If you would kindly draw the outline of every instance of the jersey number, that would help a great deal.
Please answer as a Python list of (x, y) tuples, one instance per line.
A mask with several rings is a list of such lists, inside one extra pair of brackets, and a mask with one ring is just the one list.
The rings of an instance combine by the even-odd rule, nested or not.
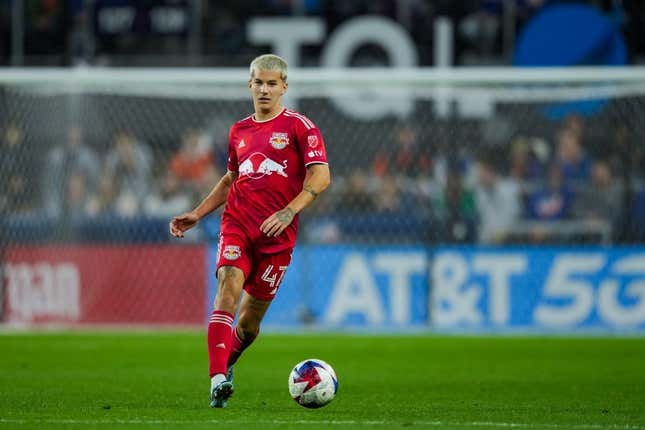
[(286, 272), (287, 266), (279, 266), (277, 271), (272, 274), (274, 267), (273, 265), (268, 265), (267, 269), (266, 269), (261, 278), (264, 281), (268, 283), (271, 288), (277, 288), (280, 284)]

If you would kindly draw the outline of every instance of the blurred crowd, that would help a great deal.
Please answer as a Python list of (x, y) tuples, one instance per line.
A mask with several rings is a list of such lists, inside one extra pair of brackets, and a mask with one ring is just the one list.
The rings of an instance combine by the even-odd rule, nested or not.
[[(488, 145), (486, 136), (472, 138), (475, 144), (457, 141), (439, 143), (422, 125), (401, 121), (362, 154), (367, 163), (333, 168), (333, 187), (302, 217), (307, 239), (325, 242), (348, 240), (424, 241), (450, 243), (595, 243), (645, 241), (645, 149), (631, 129), (617, 121), (601, 140), (591, 136), (584, 118), (573, 114), (561, 120), (554, 132), (514, 131), (498, 145)], [(389, 17), (405, 27), (416, 45), (422, 66), (433, 64), (433, 20), (438, 16), (448, 17), (454, 24), (455, 64), (498, 64), (509, 60), (504, 41), (504, 5), (514, 5), (514, 27), (517, 31), (543, 7), (563, 0), (460, 0), (202, 0), (197, 20), (189, 13), (188, 31), (160, 33), (143, 24), (146, 18), (138, 15), (124, 31), (101, 31), (96, 11), (101, 7), (133, 6), (139, 14), (149, 13), (154, 6), (167, 5), (187, 8), (191, 2), (181, 0), (130, 2), (123, 0), (25, 0), (24, 5), (24, 60), (26, 65), (71, 65), (79, 62), (98, 65), (215, 66), (246, 66), (249, 60), (267, 48), (250, 44), (246, 38), (246, 21), (255, 16), (316, 16), (324, 19), (328, 35), (346, 20), (366, 14)], [(55, 220), (63, 232), (78, 222), (102, 220), (164, 219), (193, 207), (208, 191), (226, 169), (226, 144), (213, 137), (213, 132), (189, 127), (171, 144), (148, 141), (133, 128), (114, 129), (106, 142), (95, 142), (80, 125), (69, 125), (62, 138), (45, 142), (32, 136), (19, 120), (0, 123), (0, 215)], [(633, 58), (645, 54), (645, 12), (639, 0), (590, 0), (576, 2), (596, 5), (622, 29)], [(12, 0), (0, 0), (0, 65), (12, 64)], [(367, 45), (352, 56), (353, 66), (379, 65), (384, 59), (380, 49)], [(303, 66), (318, 66), (322, 46), (307, 46), (302, 49)], [(194, 29), (198, 29), (195, 55), (187, 60), (187, 43)], [(494, 118), (489, 122), (493, 133), (504, 127)], [(466, 125), (458, 122), (448, 127), (459, 128)]]
[(490, 147), (482, 140), (474, 148), (468, 145), (438, 147), (421, 137), (412, 124), (400, 124), (393, 136), (394, 147), (385, 144), (387, 149), (375, 154), (370, 168), (355, 170), (335, 183), (335, 190), (321, 210), (336, 214), (314, 228), (312, 233), (317, 240), (332, 242), (343, 239), (348, 229), (345, 225), (348, 214), (362, 224), (372, 224), (367, 235), (396, 238), (408, 231), (431, 242), (496, 244), (511, 243), (627, 243), (645, 240), (645, 148), (625, 125), (617, 125), (609, 140), (595, 141), (586, 135), (585, 121), (579, 115), (570, 115), (563, 120), (552, 136), (533, 136), (517, 135), (504, 144)]
[[(645, 150), (625, 126), (616, 126), (610, 141), (593, 142), (586, 134), (586, 124), (581, 116), (571, 115), (564, 119), (552, 136), (515, 136), (503, 146), (443, 147), (429, 144), (412, 124), (400, 123), (372, 154), (368, 166), (334, 170), (334, 185), (307, 213), (304, 220), (308, 239), (321, 242), (365, 239), (370, 241), (387, 240), (493, 244), (502, 243), (585, 243), (631, 242), (645, 240), (645, 185)], [(116, 130), (107, 145), (91, 145), (86, 142), (83, 129), (75, 124), (67, 129), (64, 141), (50, 147), (45, 153), (30, 140), (17, 122), (9, 122), (3, 127), (0, 153), (0, 213), (5, 216), (34, 217), (56, 220), (60, 226), (104, 218), (121, 222), (144, 217), (164, 219), (190, 209), (207, 194), (226, 169), (226, 144), (197, 129), (187, 129), (172, 150), (157, 151), (128, 128)]]
[(4, 126), (0, 151), (0, 212), (4, 214), (41, 216), (46, 218), (69, 221), (106, 216), (125, 219), (137, 216), (168, 217), (190, 209), (197, 199), (203, 197), (219, 178), (221, 171), (215, 163), (216, 158), (211, 143), (197, 130), (187, 129), (175, 152), (156, 157), (149, 145), (127, 129), (116, 130), (108, 145), (98, 147), (86, 143), (82, 127), (75, 125), (68, 127), (64, 141), (51, 147), (43, 156), (37, 143), (25, 138), (24, 132), (17, 123), (11, 122)]

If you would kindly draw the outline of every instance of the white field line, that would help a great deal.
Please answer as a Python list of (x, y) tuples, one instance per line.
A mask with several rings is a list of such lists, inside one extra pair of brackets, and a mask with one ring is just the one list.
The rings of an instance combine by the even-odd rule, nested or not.
[(388, 426), (407, 424), (416, 426), (439, 427), (445, 426), (483, 428), (524, 428), (528, 429), (537, 428), (590, 430), (599, 429), (626, 430), (645, 430), (645, 426), (636, 424), (572, 424), (538, 423), (488, 422), (480, 422), (476, 421), (468, 422), (424, 421), (346, 420), (166, 420), (144, 419), (98, 419), (94, 420), (88, 419), (0, 419), (0, 424), (58, 424), (81, 425), (111, 424), (138, 425), (179, 425), (212, 424), (273, 425), (293, 424), (306, 425), (327, 425), (331, 426), (338, 425), (365, 426)]

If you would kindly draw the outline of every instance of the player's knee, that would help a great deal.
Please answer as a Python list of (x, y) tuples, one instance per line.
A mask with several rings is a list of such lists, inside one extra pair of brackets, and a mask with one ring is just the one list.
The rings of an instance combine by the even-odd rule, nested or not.
[(233, 314), (237, 306), (237, 302), (233, 296), (224, 294), (218, 294), (216, 297), (214, 307), (217, 310), (221, 310), (226, 311)]
[(236, 308), (243, 282), (243, 276), (238, 269), (226, 266), (218, 269), (218, 288), (215, 300), (215, 308), (221, 310), (226, 310), (233, 313)]
[(220, 283), (218, 286), (218, 290), (215, 298), (214, 307), (217, 310), (224, 310), (231, 313), (234, 313), (237, 306), (238, 298), (235, 292), (235, 289), (225, 283)]

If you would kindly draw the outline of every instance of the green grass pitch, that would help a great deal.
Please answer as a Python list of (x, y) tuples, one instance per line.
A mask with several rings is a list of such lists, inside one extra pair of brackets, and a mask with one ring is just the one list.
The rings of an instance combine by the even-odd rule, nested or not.
[[(509, 337), (361, 336), (330, 334), (262, 335), (236, 366), (235, 393), (225, 410), (213, 410), (208, 407), (207, 359), (204, 332), (163, 332), (83, 333), (67, 334), (0, 334), (0, 429), (237, 429), (410, 429), (421, 428), (460, 429), (645, 429), (645, 339)], [(325, 408), (310, 411), (297, 405), (288, 395), (287, 378), (293, 364), (311, 356), (323, 359), (333, 365), (339, 377), (339, 391), (335, 400)]]

